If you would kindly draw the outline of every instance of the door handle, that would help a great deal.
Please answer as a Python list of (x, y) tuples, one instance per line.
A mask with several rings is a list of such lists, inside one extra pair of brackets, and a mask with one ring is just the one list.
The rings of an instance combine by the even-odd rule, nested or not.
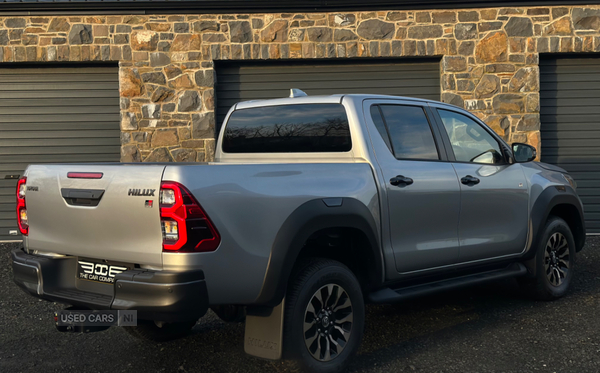
[(472, 186), (480, 183), (480, 179), (477, 178), (470, 175), (464, 176), (466, 177), (461, 178), (461, 183), (465, 185)]
[(89, 206), (94, 207), (98, 205), (105, 191), (100, 189), (80, 189), (62, 188), (61, 191), (62, 196), (69, 205), (80, 206)]
[(406, 177), (402, 175), (399, 175), (390, 179), (390, 183), (395, 186), (405, 186), (413, 184), (413, 179)]

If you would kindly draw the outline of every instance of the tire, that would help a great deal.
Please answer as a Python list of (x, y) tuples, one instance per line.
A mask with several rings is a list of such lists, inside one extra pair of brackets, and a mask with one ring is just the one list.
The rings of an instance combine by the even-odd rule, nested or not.
[(549, 301), (563, 297), (567, 292), (573, 280), (575, 266), (576, 248), (574, 239), (571, 230), (567, 224), (563, 219), (556, 217), (550, 217), (546, 223), (541, 241), (539, 242), (534, 260), (535, 266), (535, 277), (529, 278), (520, 278), (519, 281), (524, 290), (532, 297), (537, 300)]
[(222, 321), (230, 323), (239, 323), (244, 321), (246, 316), (246, 312), (244, 306), (228, 305), (224, 305), (220, 306), (214, 306), (210, 308)]
[(165, 342), (183, 337), (190, 333), (191, 330), (197, 321), (189, 322), (163, 323), (162, 324), (148, 320), (138, 320), (137, 326), (133, 326), (123, 327), (129, 334), (141, 340), (153, 342)]
[[(285, 300), (284, 330), (283, 339), (284, 356), (288, 359), (292, 359), (300, 369), (307, 372), (328, 373), (340, 372), (346, 368), (350, 360), (357, 350), (361, 341), (364, 327), (365, 309), (361, 287), (355, 275), (344, 265), (336, 261), (325, 259), (314, 259), (301, 264), (292, 276)], [(308, 329), (304, 332), (305, 323)], [(321, 307), (324, 302), (327, 307)]]

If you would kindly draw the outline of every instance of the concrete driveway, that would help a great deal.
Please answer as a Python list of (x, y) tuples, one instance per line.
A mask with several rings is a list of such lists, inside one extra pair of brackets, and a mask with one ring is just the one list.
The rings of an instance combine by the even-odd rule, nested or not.
[[(555, 302), (534, 302), (521, 295), (515, 280), (502, 281), (465, 290), (431, 296), (396, 305), (369, 306), (365, 335), (361, 350), (350, 366), (350, 371), (375, 372), (600, 372), (600, 239), (589, 237), (586, 247), (577, 258), (577, 270), (573, 289), (567, 297)], [(224, 324), (210, 312), (196, 326), (192, 335), (183, 339), (163, 344), (140, 343), (118, 328), (91, 334), (70, 334), (56, 332), (51, 314), (62, 306), (28, 296), (13, 284), (9, 252), (17, 245), (0, 243), (0, 372), (7, 372), (230, 372), (284, 372), (292, 369), (284, 362), (270, 362), (246, 356), (243, 351), (243, 324)]]

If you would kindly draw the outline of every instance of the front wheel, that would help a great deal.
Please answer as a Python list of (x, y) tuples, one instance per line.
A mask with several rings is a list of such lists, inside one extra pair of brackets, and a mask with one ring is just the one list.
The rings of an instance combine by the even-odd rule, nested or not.
[(324, 259), (313, 259), (300, 266), (295, 276), (291, 280), (285, 302), (284, 337), (284, 348), (286, 357), (294, 360), (304, 371), (325, 373), (340, 372), (348, 365), (349, 361), (358, 349), (364, 329), (365, 308), (360, 284), (354, 274), (344, 265), (336, 261)]
[(544, 229), (544, 233), (537, 249), (535, 259), (535, 265), (536, 275), (532, 278), (521, 278), (520, 283), (529, 294), (534, 298), (538, 300), (552, 300), (560, 298), (566, 294), (572, 281), (575, 267), (575, 257), (576, 251), (574, 239), (571, 230), (567, 224), (563, 219), (556, 217), (550, 217), (547, 222)]

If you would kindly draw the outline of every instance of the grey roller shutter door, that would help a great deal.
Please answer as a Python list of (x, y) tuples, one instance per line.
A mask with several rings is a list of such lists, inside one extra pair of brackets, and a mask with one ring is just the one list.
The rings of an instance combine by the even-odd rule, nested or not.
[(117, 66), (99, 67), (60, 67), (0, 68), (0, 241), (21, 239), (20, 234), (16, 236), (8, 233), (17, 229), (15, 205), (15, 191), (17, 180), (6, 177), (21, 175), (29, 163), (116, 162), (120, 161), (120, 128), (118, 70)]
[(216, 100), (217, 108), (217, 124), (220, 125), (231, 106), (240, 101), (288, 97), (290, 88), (298, 88), (310, 95), (324, 95), (344, 93), (364, 93), (406, 96), (438, 100), (440, 99), (440, 65), (438, 59), (412, 59), (400, 62), (387, 60), (358, 61), (352, 60), (344, 62), (336, 61), (331, 63), (314, 61), (265, 63), (232, 62), (217, 64)]
[(587, 233), (600, 233), (600, 58), (554, 58), (540, 60), (540, 89), (542, 161), (560, 166), (568, 171), (578, 183), (578, 193), (584, 205)]

